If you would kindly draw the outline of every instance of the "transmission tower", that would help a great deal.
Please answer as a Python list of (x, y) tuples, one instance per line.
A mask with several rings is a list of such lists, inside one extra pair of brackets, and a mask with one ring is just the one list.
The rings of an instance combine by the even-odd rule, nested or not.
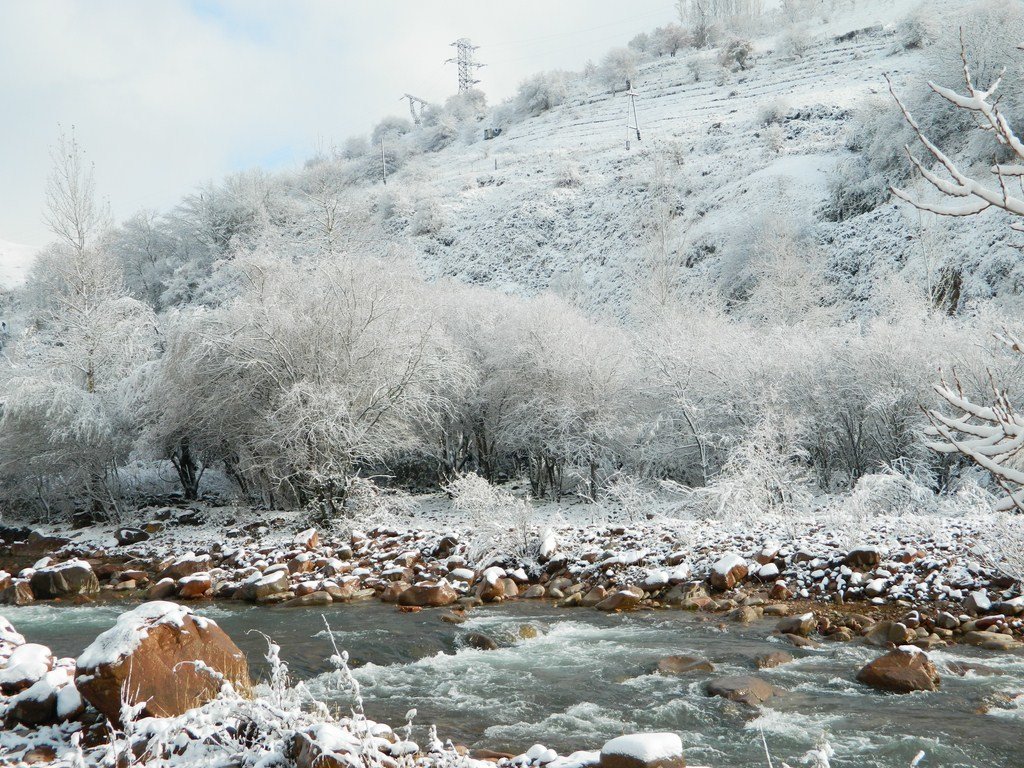
[[(429, 105), (427, 101), (408, 93), (407, 93), (399, 100), (408, 99), (410, 112), (413, 120), (416, 125), (420, 125), (422, 110)], [(419, 105), (419, 110), (417, 110), (417, 105)]]
[(635, 99), (639, 94), (633, 87), (631, 81), (627, 81), (627, 89), (625, 93), (629, 100), (627, 104), (626, 125), (626, 150), (630, 150), (630, 140), (634, 132), (638, 143), (641, 139), (641, 136), (636, 108)]
[(474, 71), (486, 65), (474, 61), (473, 53), (480, 46), (474, 46), (468, 38), (461, 38), (450, 44), (457, 48), (457, 57), (448, 59), (445, 63), (456, 63), (458, 67), (459, 90), (460, 94), (469, 90), (480, 81), (474, 78)]

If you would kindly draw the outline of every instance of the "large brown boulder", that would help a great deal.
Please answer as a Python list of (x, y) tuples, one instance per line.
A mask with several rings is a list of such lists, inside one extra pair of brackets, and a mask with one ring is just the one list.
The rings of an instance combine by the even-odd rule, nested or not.
[(449, 605), (457, 601), (458, 595), (445, 579), (435, 584), (419, 584), (411, 586), (400, 594), (398, 598), (398, 603), (403, 606), (440, 607)]
[(80, 560), (72, 560), (60, 564), (39, 569), (31, 576), (30, 583), (33, 594), (39, 599), (68, 597), (83, 594), (92, 594), (99, 591), (99, 581), (88, 562)]
[(222, 687), (221, 678), (244, 690), (250, 686), (247, 663), (243, 653), (213, 621), (197, 616), (187, 607), (168, 602), (154, 601), (145, 603), (119, 617), (114, 627), (99, 635), (77, 660), (76, 684), (83, 697), (98, 710), (114, 722), (119, 720), (122, 695), (131, 705), (146, 702), (140, 716), (166, 717), (178, 715), (213, 698)]
[(768, 682), (760, 678), (752, 676), (732, 676), (714, 679), (707, 684), (706, 691), (709, 696), (718, 696), (732, 701), (754, 706), (762, 703), (773, 696), (778, 695), (779, 691)]
[(605, 743), (600, 752), (599, 768), (685, 768), (686, 763), (680, 738), (674, 733), (647, 733), (620, 736)]
[(940, 678), (934, 665), (924, 652), (912, 647), (905, 646), (896, 649), (864, 666), (857, 674), (858, 681), (876, 689), (898, 693), (906, 693), (918, 691), (936, 691), (940, 683)]

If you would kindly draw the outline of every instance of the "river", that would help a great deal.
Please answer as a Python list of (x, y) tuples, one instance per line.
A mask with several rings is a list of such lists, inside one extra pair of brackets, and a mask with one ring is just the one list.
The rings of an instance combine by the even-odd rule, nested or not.
[[(339, 647), (349, 651), (369, 717), (400, 726), (408, 709), (417, 708), (419, 729), (434, 722), (441, 737), (468, 745), (518, 753), (539, 742), (564, 754), (577, 749), (597, 749), (605, 739), (627, 732), (665, 730), (680, 733), (689, 763), (732, 768), (765, 765), (762, 731), (776, 761), (794, 761), (825, 737), (836, 751), (832, 768), (906, 768), (920, 749), (928, 754), (921, 767), (1024, 766), (1024, 706), (995, 705), (982, 714), (982, 706), (1024, 691), (1024, 656), (959, 647), (931, 652), (943, 678), (940, 692), (899, 696), (874, 692), (854, 680), (858, 668), (883, 652), (857, 643), (827, 643), (815, 650), (795, 649), (770, 636), (771, 621), (721, 626), (718, 617), (674, 611), (609, 615), (585, 609), (559, 609), (540, 602), (518, 602), (478, 609), (462, 626), (443, 623), (436, 610), (407, 614), (373, 601), (318, 609), (270, 608), (231, 604), (196, 604), (197, 612), (214, 619), (247, 653), (257, 674), (263, 670), (264, 632), (278, 643), (294, 677), (305, 681), (315, 693), (347, 707), (349, 698), (324, 682), (331, 647), (321, 615), (326, 616)], [(47, 644), (59, 655), (76, 655), (125, 608), (125, 604), (72, 607), (38, 604), (2, 612), (29, 641)], [(788, 692), (757, 710), (706, 697), (702, 686), (709, 673), (672, 678), (652, 673), (659, 658), (672, 654), (702, 656), (715, 664), (713, 676), (755, 673)], [(752, 657), (770, 650), (789, 650), (795, 662), (757, 673)], [(483, 651), (465, 647), (462, 639), (470, 631), (486, 633), (502, 646), (497, 650)], [(951, 674), (946, 665), (952, 662), (981, 664), (1000, 674)], [(535, 627), (537, 637), (520, 638), (522, 625)]]

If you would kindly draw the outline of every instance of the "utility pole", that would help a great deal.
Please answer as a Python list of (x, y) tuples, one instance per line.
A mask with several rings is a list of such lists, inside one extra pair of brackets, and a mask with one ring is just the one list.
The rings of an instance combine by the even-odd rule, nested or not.
[(463, 93), (471, 89), (480, 80), (474, 79), (474, 71), (484, 66), (474, 60), (473, 53), (480, 46), (474, 46), (468, 38), (461, 38), (450, 44), (457, 48), (457, 57), (448, 59), (445, 63), (456, 63), (458, 68), (459, 92)]
[(385, 144), (383, 136), (381, 139), (381, 147), (382, 169), (382, 175), (383, 185), (387, 185), (387, 169), (386, 165)]
[[(634, 131), (638, 143), (641, 139), (641, 135), (638, 122), (635, 99), (639, 94), (633, 89), (631, 81), (627, 80), (627, 88), (625, 95), (630, 99), (627, 105), (626, 126), (626, 150), (630, 150), (630, 139)], [(632, 126), (629, 122), (632, 117)]]
[[(407, 93), (399, 100), (408, 99), (411, 116), (415, 124), (418, 125), (421, 123), (421, 117), (423, 109), (428, 106), (428, 102), (425, 100), (408, 93)], [(419, 110), (416, 109), (417, 103), (419, 106)]]

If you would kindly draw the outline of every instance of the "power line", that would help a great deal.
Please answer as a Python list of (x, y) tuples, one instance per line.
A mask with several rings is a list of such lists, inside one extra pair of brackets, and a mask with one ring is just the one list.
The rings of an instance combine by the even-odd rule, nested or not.
[(636, 15), (629, 18), (577, 30), (512, 41), (505, 41), (488, 45), (488, 49), (516, 45), (525, 45), (563, 37), (572, 36), (602, 29), (656, 16), (664, 16), (665, 10), (660, 10)]
[(492, 62), (492, 65), (499, 65), (527, 60), (536, 59), (545, 56), (549, 56), (553, 54), (582, 48), (599, 43), (613, 41), (622, 41), (622, 34), (614, 34), (564, 46), (560, 46), (508, 59), (502, 59), (498, 61)]

